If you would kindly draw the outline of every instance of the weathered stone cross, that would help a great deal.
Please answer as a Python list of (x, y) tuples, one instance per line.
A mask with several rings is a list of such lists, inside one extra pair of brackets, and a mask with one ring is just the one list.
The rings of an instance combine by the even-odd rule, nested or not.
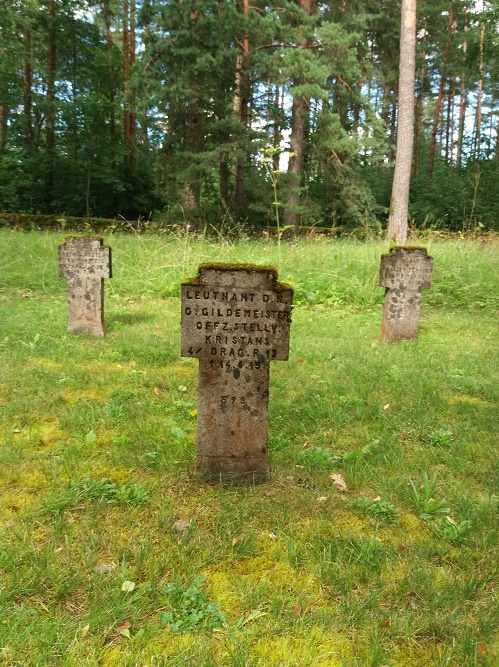
[(289, 352), (289, 337), (293, 291), (291, 287), (277, 282), (277, 272), (273, 267), (248, 265), (204, 264), (199, 267), (197, 278), (182, 282), (181, 355), (199, 358), (196, 471), (211, 481), (235, 483), (248, 483), (267, 479), (269, 474), (267, 444), (268, 422), (269, 373), (270, 360), (287, 360)]
[(421, 290), (430, 288), (431, 280), (433, 261), (427, 254), (426, 249), (421, 247), (396, 247), (390, 249), (390, 253), (382, 255), (380, 273), (379, 284), (386, 288), (383, 313), (381, 340), (388, 342), (396, 342), (402, 339), (417, 339), (420, 312)]
[(66, 236), (65, 243), (58, 246), (59, 258), (59, 276), (67, 278), (68, 282), (68, 331), (72, 333), (87, 333), (93, 336), (103, 336), (105, 328), (104, 323), (104, 278), (111, 278), (111, 247), (103, 245), (102, 237), (82, 236)]

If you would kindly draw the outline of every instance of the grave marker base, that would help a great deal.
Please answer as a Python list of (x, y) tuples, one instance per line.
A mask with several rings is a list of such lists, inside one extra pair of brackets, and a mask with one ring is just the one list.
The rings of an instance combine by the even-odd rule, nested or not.
[(199, 369), (199, 399), (198, 416), (196, 471), (210, 481), (239, 484), (268, 480), (269, 472), (267, 440), (269, 380), (269, 362), (261, 362), (258, 370), (248, 366), (252, 363), (245, 361), (241, 369), (239, 364), (220, 360), (207, 360), (201, 359)]

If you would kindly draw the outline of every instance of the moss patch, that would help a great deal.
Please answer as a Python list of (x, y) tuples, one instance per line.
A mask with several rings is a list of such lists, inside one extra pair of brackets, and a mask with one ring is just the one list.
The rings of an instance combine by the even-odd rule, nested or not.
[(241, 263), (201, 263), (198, 268), (198, 274), (196, 277), (184, 279), (181, 283), (182, 286), (196, 286), (200, 285), (200, 274), (203, 270), (226, 271), (240, 271), (270, 273), (273, 275), (273, 288), (276, 292), (289, 291), (293, 292), (293, 287), (285, 283), (281, 283), (277, 281), (278, 275), (277, 269), (273, 266), (269, 265), (260, 265)]

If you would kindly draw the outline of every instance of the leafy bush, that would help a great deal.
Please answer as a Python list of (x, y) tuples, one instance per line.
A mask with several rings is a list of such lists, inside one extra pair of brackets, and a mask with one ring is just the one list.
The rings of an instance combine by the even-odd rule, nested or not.
[(226, 622), (219, 605), (207, 601), (204, 595), (200, 590), (205, 581), (205, 577), (199, 576), (194, 579), (192, 585), (186, 586), (179, 577), (175, 577), (172, 581), (167, 584), (164, 590), (171, 608), (170, 612), (160, 614), (160, 623), (167, 623), (173, 631), (189, 632), (195, 629), (210, 630), (224, 626)]
[(433, 530), (437, 536), (441, 539), (455, 543), (461, 542), (464, 536), (471, 528), (471, 522), (467, 520), (464, 520), (459, 523), (447, 515), (440, 522), (435, 522), (432, 526)]
[(107, 478), (102, 478), (98, 481), (88, 477), (83, 483), (82, 488), (82, 497), (92, 500), (104, 501), (108, 503), (120, 502), (132, 506), (139, 506), (145, 503), (149, 500), (149, 492), (137, 483), (126, 483), (119, 487)]
[(352, 502), (352, 506), (357, 509), (361, 510), (373, 516), (378, 519), (393, 523), (399, 519), (400, 514), (396, 506), (388, 501), (384, 501), (380, 499), (374, 499), (372, 500), (366, 497), (361, 497), (356, 499)]
[(449, 514), (450, 510), (445, 499), (437, 499), (433, 498), (432, 484), (429, 479), (426, 470), (423, 474), (423, 484), (418, 488), (412, 479), (410, 480), (413, 502), (420, 513), (419, 518), (428, 521), (433, 519), (436, 514)]

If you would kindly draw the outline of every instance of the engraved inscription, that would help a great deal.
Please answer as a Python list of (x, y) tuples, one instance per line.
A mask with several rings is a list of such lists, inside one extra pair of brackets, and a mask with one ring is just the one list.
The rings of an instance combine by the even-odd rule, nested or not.
[[(256, 360), (287, 359), (289, 343), (289, 325), (291, 321), (291, 296), (289, 291), (278, 292), (266, 291), (258, 293), (233, 288), (232, 290), (204, 290), (183, 286), (182, 297), (182, 313), (183, 331), (189, 330), (189, 337), (182, 335), (182, 355), (200, 358), (221, 357), (233, 359), (249, 359)], [(249, 303), (251, 307), (239, 305)]]

